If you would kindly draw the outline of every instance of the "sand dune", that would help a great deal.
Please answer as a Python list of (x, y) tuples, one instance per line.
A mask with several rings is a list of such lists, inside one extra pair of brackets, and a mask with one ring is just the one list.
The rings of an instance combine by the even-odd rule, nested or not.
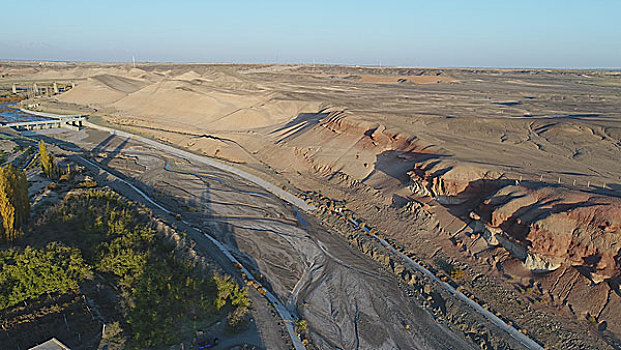
[(144, 81), (113, 75), (105, 74), (103, 75), (97, 75), (89, 78), (78, 86), (59, 97), (59, 101), (81, 104), (87, 104), (110, 105), (120, 100), (130, 94), (139, 90), (148, 84)]

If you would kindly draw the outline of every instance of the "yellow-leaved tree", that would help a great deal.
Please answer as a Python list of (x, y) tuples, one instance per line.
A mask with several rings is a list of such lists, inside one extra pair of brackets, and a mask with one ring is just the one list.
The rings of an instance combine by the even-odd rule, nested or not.
[(41, 139), (38, 145), (39, 151), (39, 157), (42, 169), (46, 176), (50, 178), (54, 177), (56, 173), (56, 163), (53, 155), (48, 152), (45, 142)]
[(28, 183), (24, 171), (17, 170), (11, 163), (7, 166), (0, 168), (0, 220), (2, 220), (2, 224), (0, 228), (1, 237), (6, 241), (11, 241), (18, 237), (22, 234), (21, 226), (27, 222), (29, 217), (29, 210)]

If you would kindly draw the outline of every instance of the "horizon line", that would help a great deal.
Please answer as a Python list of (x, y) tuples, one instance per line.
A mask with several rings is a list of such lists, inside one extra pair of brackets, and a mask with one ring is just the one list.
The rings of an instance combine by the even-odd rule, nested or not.
[[(135, 64), (217, 64), (224, 65), (228, 64), (233, 65), (292, 65), (315, 66), (339, 66), (354, 67), (377, 68), (438, 69), (495, 69), (518, 70), (522, 69), (531, 70), (592, 70), (615, 71), (621, 71), (621, 66), (615, 67), (596, 67), (576, 66), (572, 67), (552, 66), (471, 66), (466, 65), (462, 66), (413, 66), (381, 64), (347, 63), (288, 62), (260, 61), (255, 62), (217, 61), (189, 61), (147, 60), (136, 60)], [(21, 62), (44, 63), (90, 63), (113, 64), (125, 64), (134, 65), (132, 60), (127, 61), (117, 60), (94, 60), (38, 59), (26, 59), (0, 58), (0, 62)]]

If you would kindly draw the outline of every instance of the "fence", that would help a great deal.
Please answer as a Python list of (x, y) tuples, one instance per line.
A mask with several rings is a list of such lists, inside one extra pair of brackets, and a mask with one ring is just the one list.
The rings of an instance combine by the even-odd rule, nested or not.
[(598, 176), (577, 174), (573, 175), (554, 173), (539, 174), (539, 176), (530, 174), (521, 174), (517, 172), (506, 172), (499, 178), (510, 181), (515, 181), (515, 185), (524, 184), (544, 184), (548, 186), (568, 188), (570, 190), (574, 190), (617, 197), (621, 197), (621, 183), (613, 183), (603, 180)]

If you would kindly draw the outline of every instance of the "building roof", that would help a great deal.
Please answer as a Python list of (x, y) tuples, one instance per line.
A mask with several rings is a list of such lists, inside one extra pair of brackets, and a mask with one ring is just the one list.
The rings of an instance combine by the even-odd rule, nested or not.
[(63, 344), (58, 340), (55, 338), (51, 338), (51, 339), (43, 343), (33, 347), (28, 350), (71, 350), (71, 349)]

